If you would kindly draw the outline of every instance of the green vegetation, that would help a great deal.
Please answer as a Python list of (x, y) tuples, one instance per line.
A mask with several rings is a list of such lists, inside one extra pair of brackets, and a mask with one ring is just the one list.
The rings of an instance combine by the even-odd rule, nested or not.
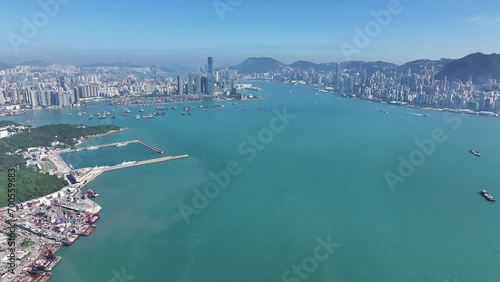
[(94, 135), (106, 133), (113, 130), (119, 130), (119, 126), (111, 125), (87, 126), (82, 126), (62, 124), (57, 124), (55, 125), (47, 125), (30, 129), (21, 133), (0, 140), (0, 152), (13, 152), (19, 149), (26, 149), (32, 147), (51, 146), (52, 142), (58, 141), (68, 146), (74, 146), (79, 138)]
[(18, 126), (21, 125), (17, 123), (12, 121), (6, 120), (0, 120), (0, 127), (4, 127), (14, 125)]
[[(16, 170), (15, 177), (15, 184), (16, 190), (15, 197), (16, 203), (25, 201), (53, 193), (68, 185), (64, 179), (60, 179), (55, 176), (51, 176), (28, 169), (24, 168), (22, 169)], [(8, 203), (7, 186), (8, 188), (8, 176), (7, 171), (2, 171), (0, 174), (0, 207), (6, 206)]]
[[(107, 133), (114, 130), (119, 130), (120, 127), (112, 125), (84, 126), (60, 124), (49, 125), (33, 128), (6, 138), (0, 139), (0, 207), (7, 205), (7, 195), (8, 179), (7, 170), (10, 168), (17, 168), (15, 180), (16, 188), (16, 203), (25, 201), (53, 193), (65, 187), (68, 183), (63, 179), (59, 179), (57, 176), (40, 173), (25, 167), (25, 161), (21, 154), (14, 154), (18, 150), (24, 151), (28, 148), (33, 147), (51, 146), (52, 143), (58, 141), (61, 147), (73, 147), (81, 137), (84, 137)], [(15, 125), (20, 125), (9, 121), (0, 121), (0, 126)]]
[(28, 239), (24, 239), (22, 243), (19, 245), (23, 248), (28, 248), (36, 244), (37, 243)]

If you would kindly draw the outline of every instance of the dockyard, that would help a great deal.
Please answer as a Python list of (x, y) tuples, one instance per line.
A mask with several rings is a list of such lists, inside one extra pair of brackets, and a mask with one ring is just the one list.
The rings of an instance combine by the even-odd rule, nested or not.
[[(51, 270), (61, 261), (61, 257), (54, 254), (63, 246), (70, 246), (76, 242), (80, 236), (88, 236), (98, 227), (94, 224), (100, 217), (101, 207), (92, 200), (100, 195), (91, 189), (83, 192), (83, 187), (103, 173), (116, 170), (181, 159), (189, 157), (188, 155), (168, 156), (139, 161), (127, 161), (117, 165), (75, 169), (64, 161), (59, 154), (72, 152), (77, 153), (83, 151), (115, 146), (119, 147), (134, 143), (138, 143), (162, 155), (163, 150), (142, 140), (132, 140), (89, 147), (82, 147), (71, 149), (65, 149), (31, 148), (26, 156), (34, 156), (38, 159), (46, 158), (49, 162), (53, 163), (55, 168), (51, 173), (57, 174), (66, 179), (68, 186), (57, 192), (40, 198), (17, 204), (11, 209), (6, 208), (0, 209), (0, 227), (5, 232), (11, 225), (16, 227), (16, 246), (29, 242), (33, 245), (25, 250), (19, 250), (16, 256), (15, 274), (8, 273), (7, 268), (0, 267), (0, 281), (10, 281), (21, 282), (36, 281), (40, 282), (47, 281), (51, 278)], [(0, 257), (8, 261), (8, 253), (0, 250)], [(9, 212), (14, 212), (14, 217), (9, 216)]]

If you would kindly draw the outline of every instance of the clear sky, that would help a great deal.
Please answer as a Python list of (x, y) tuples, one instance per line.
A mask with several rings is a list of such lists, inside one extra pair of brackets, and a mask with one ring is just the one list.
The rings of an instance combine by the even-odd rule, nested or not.
[[(207, 56), (213, 56), (216, 65), (229, 65), (238, 63), (251, 56), (275, 58), (287, 64), (297, 60), (309, 60), (315, 62), (330, 62), (345, 61), (346, 57), (340, 47), (343, 42), (354, 46), (355, 28), (365, 29), (366, 24), (373, 20), (372, 11), (387, 10), (388, 3), (395, 0), (184, 0), (177, 1), (165, 0), (25, 0), (0, 0), (0, 61), (11, 63), (39, 59), (55, 63), (82, 63), (128, 61), (139, 63), (177, 64), (197, 66), (204, 65)], [(369, 43), (348, 58), (356, 60), (382, 60), (399, 64), (411, 60), (425, 58), (458, 58), (479, 50), (484, 53), (500, 53), (500, 1), (494, 0), (442, 0), (399, 0), (403, 11), (392, 15), (389, 23), (371, 38)], [(55, 1), (68, 3), (58, 4), (58, 11), (47, 16), (48, 22), (44, 23), (42, 3)], [(33, 17), (38, 18), (35, 33), (23, 32), (24, 18), (33, 23)], [(222, 9), (229, 8), (224, 12), (217, 12), (216, 3)]]

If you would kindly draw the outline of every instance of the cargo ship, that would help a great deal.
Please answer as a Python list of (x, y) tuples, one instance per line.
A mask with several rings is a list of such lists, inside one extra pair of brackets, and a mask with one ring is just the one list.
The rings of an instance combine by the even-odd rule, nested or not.
[(70, 235), (66, 238), (61, 239), (61, 242), (63, 246), (71, 246), (79, 237), (79, 235), (73, 234), (74, 235)]
[(80, 235), (85, 236), (89, 236), (96, 228), (96, 226), (95, 225), (91, 225)]
[(89, 190), (85, 192), (85, 195), (89, 198), (94, 198), (99, 197), (99, 194), (95, 192), (91, 189), (89, 189)]
[(478, 193), (480, 194), (487, 200), (493, 202), (497, 200), (486, 190), (482, 190)]
[(52, 271), (56, 265), (60, 262), (62, 258), (61, 256), (58, 256), (54, 258), (46, 268), (45, 270), (48, 271)]
[(28, 277), (24, 279), (18, 280), (16, 281), (31, 282), (46, 282), (50, 280), (52, 276), (53, 275), (49, 272), (39, 271), (30, 271), (28, 272), (29, 276)]
[(100, 215), (98, 214), (89, 214), (87, 219), (87, 223), (92, 224), (94, 224), (100, 217)]

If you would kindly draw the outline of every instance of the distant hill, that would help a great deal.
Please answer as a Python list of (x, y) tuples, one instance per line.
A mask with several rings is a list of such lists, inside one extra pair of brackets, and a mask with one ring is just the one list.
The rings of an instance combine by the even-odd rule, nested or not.
[(317, 69), (318, 68), (320, 64), (313, 63), (308, 61), (297, 61), (287, 66), (297, 69), (295, 68), (297, 68), (301, 70), (307, 70), (311, 68)]
[[(336, 71), (336, 63), (322, 63), (318, 64), (308, 61), (303, 61), (303, 60), (295, 62), (289, 65), (286, 65), (272, 58), (249, 58), (240, 64), (232, 67), (233, 69), (237, 69), (244, 73), (251, 73), (255, 72), (259, 73), (276, 71), (286, 66), (296, 69), (305, 70), (313, 69), (320, 72)], [(372, 73), (378, 70), (397, 67), (397, 65), (390, 63), (379, 61), (375, 62), (353, 61), (349, 61), (341, 63), (342, 68), (360, 72), (366, 69), (368, 73)]]
[(0, 70), (3, 70), (10, 69), (14, 68), (14, 66), (3, 62), (0, 62)]
[(342, 63), (341, 64), (342, 68), (356, 71), (360, 73), (364, 71), (366, 69), (367, 74), (370, 75), (374, 73), (378, 70), (396, 69), (397, 65), (396, 64), (380, 61), (373, 62), (357, 61), (347, 61)]
[(145, 65), (136, 64), (129, 62), (116, 62), (112, 63), (95, 63), (79, 65), (82, 67), (129, 67), (133, 68), (138, 67), (145, 67)]
[(35, 60), (31, 61), (28, 61), (20, 64), (20, 66), (29, 66), (46, 67), (51, 65), (51, 64), (47, 62), (39, 60)]
[(440, 70), (442, 69), (449, 64), (449, 63), (455, 61), (452, 59), (443, 58), (439, 60), (434, 60), (424, 59), (412, 61), (406, 63), (398, 67), (398, 71), (403, 72), (407, 72), (409, 68), (410, 70), (411, 68), (412, 72), (423, 71), (425, 68), (430, 69), (434, 66), (436, 70)]
[(278, 70), (286, 65), (274, 59), (266, 57), (256, 58), (257, 57), (252, 57), (235, 66), (232, 67), (232, 69), (236, 69), (243, 73), (252, 73), (256, 72), (259, 73), (272, 72)]
[(486, 83), (488, 79), (500, 79), (500, 54), (492, 54), (488, 55), (481, 53), (474, 53), (454, 61), (450, 63), (440, 71), (436, 77), (437, 79), (441, 79), (445, 76), (447, 76), (449, 80), (457, 80), (466, 81), (472, 78), (473, 83), (478, 84)]

